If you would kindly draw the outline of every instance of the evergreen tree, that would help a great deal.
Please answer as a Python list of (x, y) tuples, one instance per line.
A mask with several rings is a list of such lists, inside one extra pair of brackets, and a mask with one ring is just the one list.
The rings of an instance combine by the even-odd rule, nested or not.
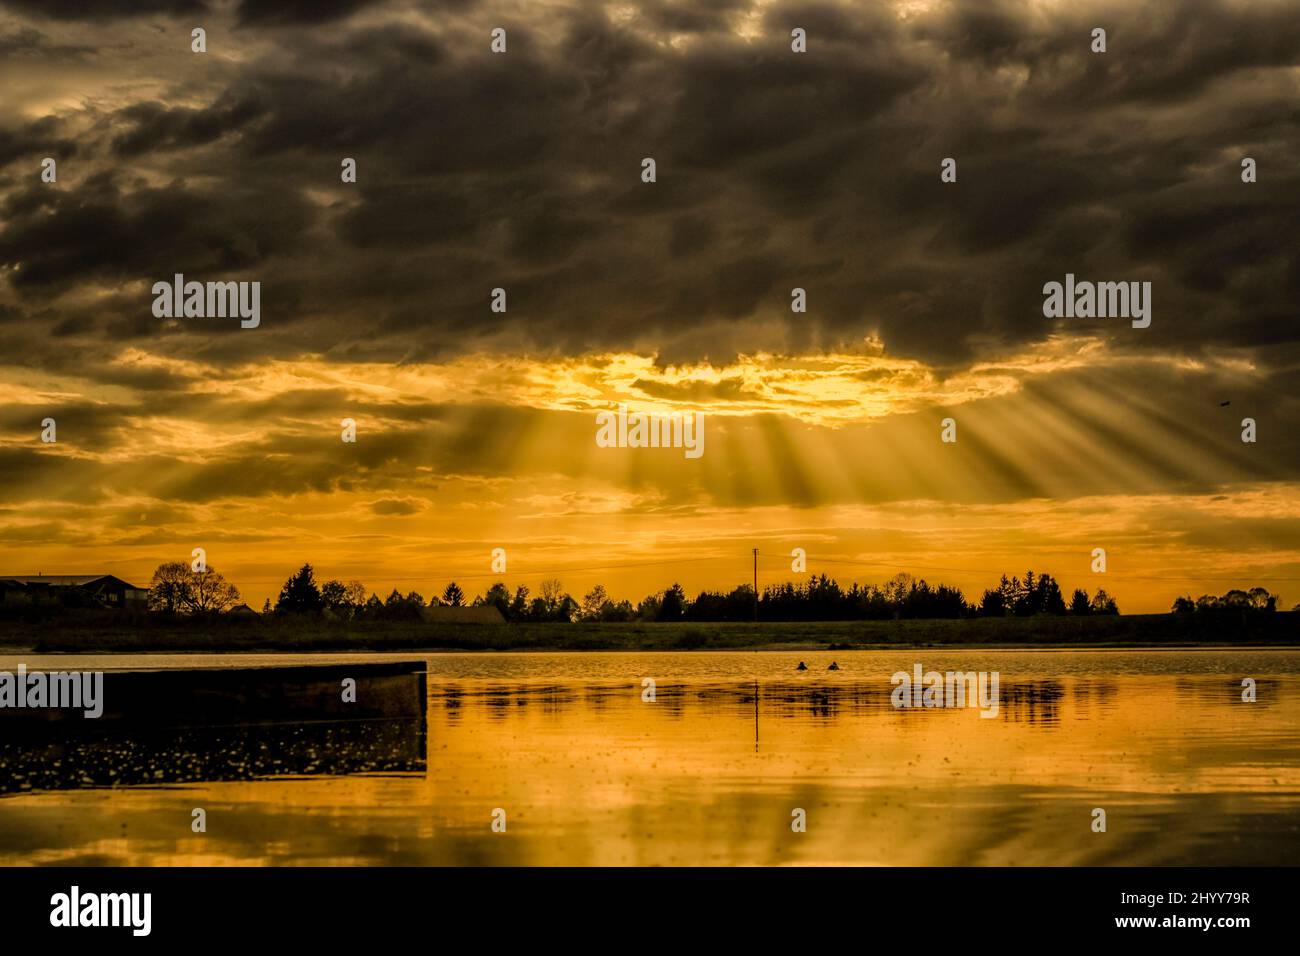
[(444, 591), (442, 597), (442, 602), (447, 605), (455, 607), (459, 607), (464, 605), (464, 592), (453, 580)]
[(664, 594), (658, 612), (657, 621), (681, 621), (684, 615), (686, 600), (685, 594), (680, 584), (674, 583)]
[(310, 564), (305, 564), (287, 580), (280, 593), (276, 606), (276, 612), (303, 613), (318, 613), (325, 605), (314, 578), (314, 572)]

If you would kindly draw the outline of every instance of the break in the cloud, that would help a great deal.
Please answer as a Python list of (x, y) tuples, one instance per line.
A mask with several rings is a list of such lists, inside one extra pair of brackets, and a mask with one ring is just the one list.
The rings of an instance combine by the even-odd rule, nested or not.
[[(743, 578), (727, 561), (756, 545), (778, 555), (813, 538), (845, 576), (880, 577), (892, 567), (1017, 569), (1032, 560), (1065, 572), (1095, 545), (1125, 552), (1108, 587), (1131, 607), (1163, 608), (1177, 591), (1271, 581), (1285, 593), (1299, 563), (1296, 295), (1300, 290), (1297, 88), (1300, 24), (1290, 3), (825, 2), (443, 3), (387, 2), (9, 3), (0, 12), (0, 534), (10, 571), (109, 565), (134, 577), (199, 543), (224, 542), (225, 564), (255, 597), (270, 592), (295, 560), (314, 558), (329, 573), (385, 582), (479, 573), (491, 547), (510, 546), (523, 569), (677, 562), (618, 574), (632, 595), (678, 572), (693, 586)], [(621, 401), (642, 409), (709, 412), (704, 458), (597, 450), (592, 414)], [(150, 285), (179, 271), (192, 278), (262, 281), (262, 325), (154, 318)], [(1153, 282), (1153, 324), (1043, 318), (1041, 287), (1064, 276)], [(60, 422), (57, 447), (37, 441), (44, 416)], [(509, 53), (489, 54), (488, 31), (507, 28)], [(938, 421), (957, 418), (959, 443), (940, 445)], [(1261, 423), (1258, 445), (1238, 441), (1243, 416)], [(337, 441), (342, 417), (358, 420), (357, 445)], [(939, 183), (939, 160), (957, 158), (958, 183)], [(338, 182), (342, 157), (358, 159), (358, 183)], [(1092, 27), (1108, 29), (1109, 53), (1089, 52)], [(789, 52), (793, 26), (808, 30), (808, 54)], [(488, 311), (491, 288), (508, 290), (507, 314)], [(209, 53), (190, 53), (192, 27), (207, 29)], [(1258, 160), (1259, 182), (1240, 182), (1241, 157)], [(58, 184), (38, 179), (44, 156), (58, 159)], [(790, 312), (791, 288), (808, 290), (808, 313)], [(658, 183), (640, 182), (643, 156), (657, 159)], [(571, 587), (612, 575), (576, 571)]]

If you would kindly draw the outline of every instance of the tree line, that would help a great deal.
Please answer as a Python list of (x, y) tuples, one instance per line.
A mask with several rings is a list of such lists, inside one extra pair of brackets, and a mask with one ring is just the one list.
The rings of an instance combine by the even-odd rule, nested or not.
[[(499, 581), (471, 600), (454, 580), (427, 602), (417, 590), (404, 594), (395, 588), (382, 599), (358, 581), (329, 580), (318, 584), (313, 567), (306, 563), (286, 580), (276, 600), (263, 603), (263, 614), (315, 614), (351, 620), (417, 620), (424, 606), (493, 606), (509, 622), (719, 622), (752, 620), (755, 615), (762, 621), (833, 621), (1055, 615), (1118, 615), (1117, 602), (1100, 588), (1091, 597), (1084, 589), (1075, 589), (1067, 602), (1057, 581), (1050, 573), (1027, 571), (1024, 577), (1003, 575), (996, 586), (985, 591), (977, 602), (968, 602), (961, 589), (899, 574), (881, 585), (852, 583), (845, 587), (823, 573), (801, 583), (787, 582), (764, 587), (755, 603), (754, 589), (746, 583), (727, 592), (702, 590), (692, 600), (678, 582), (637, 602), (611, 599), (603, 585), (596, 585), (579, 600), (565, 591), (557, 579), (542, 581), (536, 594), (522, 584), (512, 591)], [(159, 565), (150, 584), (149, 601), (152, 610), (179, 615), (220, 613), (239, 603), (241, 593), (213, 568), (197, 571), (183, 561)]]
[[(1234, 615), (1242, 613), (1271, 613), (1277, 610), (1278, 597), (1262, 587), (1255, 587), (1248, 590), (1233, 589), (1220, 596), (1208, 595), (1204, 594), (1194, 601), (1188, 596), (1181, 596), (1175, 599), (1170, 612), (1177, 614), (1195, 614), (1211, 616), (1222, 615)], [(1293, 610), (1300, 609), (1299, 604)]]
[[(402, 594), (396, 587), (383, 600), (358, 581), (328, 580), (318, 585), (313, 567), (306, 563), (286, 580), (276, 600), (263, 603), (263, 614), (314, 614), (350, 620), (416, 620), (425, 606), (494, 606), (508, 622), (744, 622), (755, 618), (755, 590), (746, 583), (727, 592), (703, 590), (692, 600), (678, 582), (637, 602), (611, 599), (599, 583), (578, 600), (553, 579), (542, 581), (535, 595), (522, 584), (512, 591), (499, 581), (471, 599), (454, 580), (427, 602), (417, 590)], [(1058, 581), (1049, 573), (1029, 571), (1023, 577), (1002, 575), (997, 585), (984, 591), (978, 601), (968, 602), (961, 589), (900, 573), (881, 585), (851, 583), (847, 588), (823, 573), (800, 583), (786, 582), (765, 587), (758, 596), (757, 616), (760, 621), (783, 622), (924, 619), (1051, 615), (1064, 616), (1119, 615), (1116, 600), (1100, 587), (1091, 595), (1076, 587), (1067, 601)], [(179, 616), (226, 612), (240, 601), (240, 591), (212, 567), (197, 571), (184, 561), (160, 564), (149, 586), (150, 609)], [(1182, 614), (1270, 613), (1276, 610), (1278, 598), (1260, 586), (1247, 590), (1233, 589), (1220, 596), (1178, 597), (1170, 611)]]

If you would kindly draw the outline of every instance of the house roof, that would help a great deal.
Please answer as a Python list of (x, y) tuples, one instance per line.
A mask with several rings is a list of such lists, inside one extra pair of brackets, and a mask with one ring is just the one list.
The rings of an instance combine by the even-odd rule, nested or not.
[(0, 581), (9, 581), (22, 584), (41, 584), (64, 587), (73, 586), (83, 586), (99, 583), (115, 583), (128, 589), (137, 590), (143, 590), (111, 574), (91, 574), (89, 575), (0, 575)]
[(504, 623), (504, 618), (494, 604), (471, 606), (429, 606), (421, 608), (421, 616), (424, 621), (438, 623), (489, 624)]

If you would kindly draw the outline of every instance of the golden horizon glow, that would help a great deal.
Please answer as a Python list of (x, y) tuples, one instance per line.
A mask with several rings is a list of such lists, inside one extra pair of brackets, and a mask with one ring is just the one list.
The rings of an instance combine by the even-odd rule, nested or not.
[[(577, 597), (597, 583), (632, 601), (679, 581), (690, 593), (749, 581), (751, 548), (760, 548), (760, 584), (791, 579), (790, 550), (806, 549), (809, 573), (877, 583), (900, 571), (961, 586), (971, 600), (1005, 572), (1048, 571), (1066, 588), (1107, 589), (1126, 612), (1166, 610), (1175, 597), (1261, 585), (1300, 600), (1300, 417), (1292, 336), (1297, 263), (1287, 243), (1300, 174), (1260, 157), (1258, 181), (1243, 181), (1242, 157), (1293, 156), (1295, 66), (1280, 54), (1297, 23), (1284, 4), (1209, 3), (1194, 24), (1150, 5), (1104, 7), (1114, 51), (1093, 53), (1094, 11), (1049, 0), (1024, 0), (981, 13), (941, 0), (817, 4), (793, 23), (780, 4), (508, 4), (509, 55), (492, 54), (478, 10), (393, 3), (218, 5), (207, 12), (208, 51), (191, 53), (191, 22), (149, 3), (48, 15), (29, 2), (1, 10), (0, 126), (0, 573), (110, 571), (138, 584), (196, 547), (257, 606), (306, 560), (325, 578), (359, 579), (375, 592), (528, 584), (556, 576)], [(704, 412), (705, 453), (597, 447), (595, 413), (620, 405), (651, 414)], [(1151, 284), (1151, 322), (1044, 315), (1041, 288), (1065, 275)], [(180, 273), (193, 281), (260, 282), (258, 327), (219, 317), (154, 315), (151, 288)], [(508, 573), (491, 574), (492, 549), (507, 550)], [(1096, 547), (1108, 552), (1106, 576), (1088, 570)], [(357, 443), (340, 442), (341, 420), (356, 420)], [(57, 420), (57, 444), (39, 440), (45, 418)], [(1223, 36), (1241, 37), (1240, 57), (1223, 55)], [(1242, 419), (1256, 421), (1258, 442), (1241, 442)], [(943, 420), (956, 420), (957, 442), (940, 442)], [(655, 183), (640, 179), (645, 156), (657, 161)], [(957, 181), (939, 175), (945, 158), (961, 166)]]
[[(1166, 412), (1141, 396), (1139, 383), (1154, 376), (1245, 377), (1254, 370), (1231, 354), (1214, 361), (1118, 354), (1095, 338), (1055, 336), (1037, 346), (947, 371), (888, 356), (877, 341), (856, 354), (753, 355), (720, 365), (660, 366), (653, 356), (624, 352), (561, 358), (469, 355), (441, 364), (348, 364), (312, 355), (221, 368), (194, 358), (131, 347), (112, 356), (108, 368), (173, 376), (184, 395), (158, 404), (143, 385), (8, 373), (0, 391), (26, 430), (8, 429), (5, 442), (26, 442), (50, 403), (84, 407), (84, 419), (59, 424), (59, 442), (39, 449), (44, 466), (8, 489), (25, 503), (0, 511), (6, 573), (105, 571), (145, 585), (158, 562), (183, 559), (197, 546), (258, 607), (303, 562), (313, 563), (319, 579), (359, 579), (382, 597), (394, 587), (431, 598), (454, 579), (472, 596), (496, 581), (532, 587), (555, 576), (578, 598), (596, 583), (633, 602), (679, 581), (690, 594), (749, 582), (752, 547), (760, 548), (760, 586), (803, 577), (789, 570), (791, 548), (806, 549), (809, 573), (876, 584), (901, 571), (962, 587), (971, 601), (1003, 574), (1046, 569), (1067, 589), (1105, 587), (1127, 612), (1165, 611), (1175, 596), (1261, 585), (1295, 599), (1300, 557), (1292, 531), (1300, 522), (1296, 483), (1251, 477), (1229, 436), (1212, 444), (1171, 424)], [(677, 449), (601, 449), (594, 444), (595, 412), (622, 402), (641, 412), (705, 411), (705, 455), (691, 462)], [(508, 573), (492, 574), (489, 555), (496, 546), (507, 549)], [(1093, 547), (1108, 549), (1108, 574), (1089, 572)], [(958, 420), (957, 444), (939, 442), (940, 419)], [(339, 421), (357, 420), (358, 444), (340, 442)]]

